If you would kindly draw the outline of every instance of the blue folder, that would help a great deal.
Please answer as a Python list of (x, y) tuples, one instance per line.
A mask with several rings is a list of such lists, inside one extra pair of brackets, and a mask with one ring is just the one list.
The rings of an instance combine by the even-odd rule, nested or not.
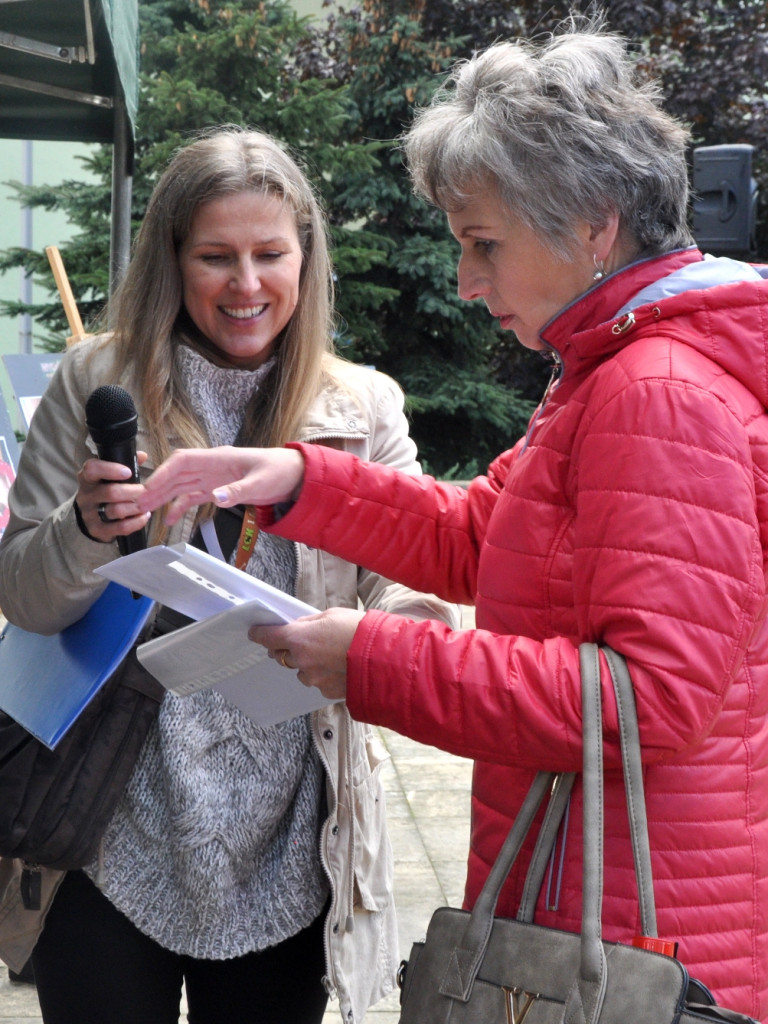
[(0, 634), (0, 708), (52, 750), (82, 711), (121, 662), (138, 638), (154, 603), (147, 597), (134, 598), (128, 589), (111, 581), (102, 594), (80, 620), (56, 634), (47, 636), (27, 631), (8, 622)]

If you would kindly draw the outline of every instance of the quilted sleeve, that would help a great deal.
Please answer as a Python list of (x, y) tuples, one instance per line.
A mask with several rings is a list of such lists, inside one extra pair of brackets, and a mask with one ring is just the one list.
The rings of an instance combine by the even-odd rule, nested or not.
[(503, 482), (504, 461), (487, 476), (472, 483), (468, 492), (456, 485), (442, 484), (427, 476), (412, 476), (378, 463), (365, 462), (349, 454), (310, 444), (291, 444), (302, 451), (305, 461), (305, 476), (299, 501), (275, 524), (269, 523), (269, 511), (260, 513), (261, 524), (279, 534), (324, 549), (414, 589), (433, 593), (448, 601), (465, 604), (474, 603), (478, 552), (493, 505)]

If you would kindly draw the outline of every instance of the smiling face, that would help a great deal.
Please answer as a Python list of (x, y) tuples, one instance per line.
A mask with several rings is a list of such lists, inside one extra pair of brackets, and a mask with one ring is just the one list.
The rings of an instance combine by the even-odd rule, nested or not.
[(573, 259), (567, 260), (554, 254), (540, 239), (536, 231), (510, 213), (490, 190), (480, 199), (473, 201), (459, 211), (447, 214), (450, 229), (461, 246), (458, 268), (458, 294), (465, 300), (482, 299), (503, 329), (514, 331), (521, 344), (532, 349), (544, 348), (539, 332), (551, 318), (593, 284), (595, 246), (594, 233), (586, 222), (577, 225), (578, 244)]
[(203, 204), (194, 215), (190, 232), (179, 253), (184, 308), (201, 333), (212, 360), (220, 365), (249, 369), (259, 368), (273, 353), (275, 340), (291, 318), (298, 302), (302, 255), (294, 215), (277, 197), (257, 193), (241, 192)]

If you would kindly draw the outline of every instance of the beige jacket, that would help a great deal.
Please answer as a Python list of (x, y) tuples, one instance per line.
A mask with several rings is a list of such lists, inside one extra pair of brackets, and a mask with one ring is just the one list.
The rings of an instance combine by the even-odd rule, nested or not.
[[(84, 461), (96, 453), (85, 427), (84, 405), (91, 392), (102, 383), (119, 383), (136, 397), (140, 389), (130, 376), (114, 382), (110, 349), (88, 340), (67, 351), (37, 410), (21, 455), (18, 478), (11, 495), (11, 518), (0, 545), (0, 607), (8, 619), (27, 629), (49, 634), (79, 620), (105, 584), (92, 570), (118, 554), (117, 545), (103, 545), (86, 538), (77, 527), (73, 506), (76, 473)], [(386, 755), (370, 727), (352, 720), (343, 704), (334, 705), (313, 714), (313, 735), (327, 773), (328, 817), (322, 828), (321, 856), (333, 890), (326, 926), (326, 987), (339, 998), (342, 1017), (350, 1024), (361, 1021), (368, 1007), (390, 992), (399, 960), (392, 890), (393, 860), (386, 828), (384, 795), (379, 774)], [(380, 461), (415, 474), (420, 471), (403, 412), (402, 392), (392, 380), (374, 371), (334, 359), (331, 369), (335, 382), (325, 388), (311, 408), (300, 439), (340, 447), (369, 460)], [(417, 593), (318, 550), (298, 544), (296, 597), (316, 607), (374, 607), (417, 618), (440, 618), (457, 627), (459, 610), (430, 596)], [(27, 911), (21, 906), (18, 862), (0, 861), (0, 957), (18, 971), (34, 947), (61, 873), (44, 871), (42, 912)], [(188, 538), (192, 524), (190, 515), (174, 528), (168, 543)], [(137, 448), (148, 450), (146, 429), (139, 406)], [(141, 470), (145, 475), (154, 467), (148, 463)]]

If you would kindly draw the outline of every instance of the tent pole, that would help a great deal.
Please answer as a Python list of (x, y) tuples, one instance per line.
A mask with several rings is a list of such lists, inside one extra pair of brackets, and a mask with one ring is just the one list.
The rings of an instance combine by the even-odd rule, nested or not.
[(111, 297), (124, 275), (130, 258), (131, 228), (131, 203), (133, 168), (133, 153), (132, 130), (127, 115), (125, 102), (120, 82), (117, 78), (114, 102), (114, 145), (113, 149), (109, 292)]

